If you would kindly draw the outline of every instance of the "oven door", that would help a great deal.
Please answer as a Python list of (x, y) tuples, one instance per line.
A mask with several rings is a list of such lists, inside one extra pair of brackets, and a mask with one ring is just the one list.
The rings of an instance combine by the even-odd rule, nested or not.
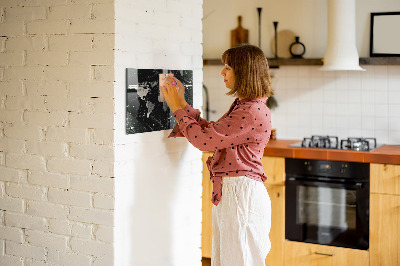
[(286, 200), (285, 213), (286, 217), (285, 230), (286, 239), (296, 241), (352, 248), (367, 250), (369, 246), (369, 187), (368, 183), (354, 183), (323, 181), (317, 179), (310, 181), (310, 178), (286, 177)]

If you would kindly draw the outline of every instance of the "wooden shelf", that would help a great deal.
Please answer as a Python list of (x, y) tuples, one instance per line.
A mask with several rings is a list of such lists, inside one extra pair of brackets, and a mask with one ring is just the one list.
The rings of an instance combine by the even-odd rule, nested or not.
[[(322, 65), (322, 59), (320, 58), (277, 58), (279, 59), (272, 58), (268, 58), (268, 62), (270, 67), (278, 67), (281, 65)], [(204, 58), (203, 63), (204, 66), (209, 65), (222, 65), (222, 63), (220, 59), (205, 59)]]
[[(323, 65), (323, 58), (279, 58), (277, 59), (273, 58), (269, 58), (268, 60), (270, 68), (276, 68), (280, 66), (307, 65)], [(359, 58), (360, 65), (400, 65), (400, 57), (369, 57), (365, 58)], [(203, 59), (203, 66), (210, 65), (222, 65), (221, 59)]]
[(269, 58), (268, 61), (270, 67), (278, 67), (282, 65), (323, 65), (323, 62), (321, 58), (279, 58), (277, 59), (273, 58)]
[(360, 58), (360, 61), (359, 61), (361, 65), (400, 65), (400, 57), (368, 57), (366, 58)]
[(220, 59), (203, 59), (203, 66), (210, 65), (222, 65), (222, 63)]

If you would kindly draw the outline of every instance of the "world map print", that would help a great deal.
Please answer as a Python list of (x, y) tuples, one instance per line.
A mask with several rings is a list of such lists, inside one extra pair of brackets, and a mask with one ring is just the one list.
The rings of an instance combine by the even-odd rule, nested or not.
[(126, 68), (126, 133), (131, 134), (148, 132), (172, 129), (176, 125), (176, 121), (173, 115), (164, 99), (164, 96), (160, 88), (163, 83), (166, 76), (170, 75), (175, 77), (182, 82), (185, 88), (185, 98), (188, 104), (193, 105), (193, 70), (149, 69)]

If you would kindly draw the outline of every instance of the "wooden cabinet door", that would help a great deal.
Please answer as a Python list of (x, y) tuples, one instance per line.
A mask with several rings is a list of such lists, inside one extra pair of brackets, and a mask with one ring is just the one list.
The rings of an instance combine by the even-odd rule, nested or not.
[(202, 233), (201, 237), (202, 249), (202, 257), (211, 258), (212, 250), (212, 207), (213, 205), (211, 201), (212, 191), (212, 182), (210, 182), (210, 175), (207, 167), (206, 162), (209, 156), (212, 156), (213, 153), (209, 152), (204, 152), (202, 157), (203, 165), (203, 179), (202, 184), (203, 188), (202, 197)]
[(380, 164), (374, 164), (370, 163), (370, 189), (371, 193), (379, 193), (396, 195), (400, 195), (400, 165)]
[(261, 161), (263, 165), (263, 168), (268, 178), (267, 179), (265, 183), (267, 184), (280, 185), (284, 185), (285, 183), (285, 158), (281, 157), (276, 157), (264, 156)]
[(376, 194), (372, 193), (370, 197), (370, 256), (371, 266), (378, 266), (382, 265), (389, 266), (396, 266), (400, 265), (400, 196), (392, 195)]
[(369, 253), (368, 251), (345, 248), (321, 245), (290, 241), (285, 240), (285, 261), (284, 265), (287, 266), (369, 266)]
[(266, 265), (268, 266), (283, 265), (283, 258), (285, 226), (284, 217), (285, 219), (285, 186), (284, 188), (285, 180), (285, 158), (281, 157), (276, 157), (264, 156), (262, 159), (263, 168), (268, 178), (265, 183), (269, 195), (271, 200), (271, 230), (269, 235), (271, 243), (271, 249), (266, 258)]
[(271, 249), (268, 254), (266, 258), (266, 266), (272, 266), (283, 265), (284, 236), (285, 232), (285, 225), (284, 221), (285, 215), (284, 211), (285, 209), (285, 196), (284, 192), (285, 192), (284, 186), (277, 186), (265, 184), (271, 201), (271, 230), (269, 236), (271, 243)]

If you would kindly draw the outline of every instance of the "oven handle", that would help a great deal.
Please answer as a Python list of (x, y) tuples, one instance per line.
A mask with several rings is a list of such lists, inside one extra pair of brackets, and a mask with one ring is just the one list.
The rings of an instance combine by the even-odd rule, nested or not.
[(303, 178), (289, 177), (288, 176), (287, 181), (288, 181), (300, 183), (306, 185), (320, 185), (318, 184), (325, 185), (330, 185), (330, 184), (343, 186), (345, 187), (357, 189), (361, 189), (363, 187), (363, 183), (362, 182), (358, 182), (354, 183), (355, 182), (350, 183), (344, 182), (338, 182), (326, 181), (326, 182), (319, 180), (314, 181), (304, 180)]

